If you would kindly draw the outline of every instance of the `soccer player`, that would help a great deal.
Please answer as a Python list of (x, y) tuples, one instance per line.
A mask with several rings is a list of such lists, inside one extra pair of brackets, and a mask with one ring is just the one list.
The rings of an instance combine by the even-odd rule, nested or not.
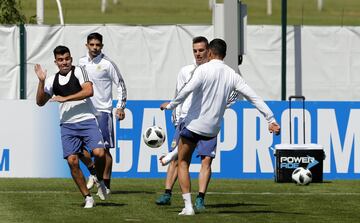
[[(46, 104), (49, 100), (59, 102), (61, 136), (63, 151), (63, 158), (66, 159), (70, 169), (72, 177), (85, 199), (85, 204), (84, 208), (91, 208), (95, 206), (94, 200), (86, 186), (85, 178), (79, 166), (79, 158), (82, 153), (83, 145), (87, 146), (92, 152), (95, 158), (95, 165), (98, 172), (102, 173), (104, 166), (105, 153), (103, 140), (96, 121), (94, 113), (95, 110), (89, 98), (93, 95), (93, 90), (92, 83), (90, 82), (86, 72), (83, 68), (72, 66), (72, 59), (69, 48), (62, 46), (58, 46), (54, 49), (55, 63), (59, 69), (57, 73), (47, 78), (46, 71), (43, 70), (40, 64), (36, 64), (34, 68), (39, 81), (37, 90), (36, 101), (37, 105), (42, 106)], [(99, 188), (98, 193), (100, 197), (105, 197), (106, 189), (101, 175), (97, 176), (99, 181), (98, 186)]]
[[(195, 201), (195, 206), (198, 211), (203, 211), (205, 208), (204, 201), (205, 195), (211, 176), (211, 164), (216, 153), (217, 139), (215, 136), (212, 140), (206, 141), (200, 140), (197, 144), (198, 155), (201, 159), (201, 167), (199, 175), (199, 193)], [(179, 139), (179, 128), (176, 128), (175, 135), (171, 147), (172, 151), (168, 154), (160, 158), (160, 162), (164, 165), (170, 163), (167, 170), (167, 174), (165, 184), (165, 192), (156, 200), (156, 204), (161, 205), (170, 205), (171, 203), (172, 190), (177, 178), (177, 147)], [(200, 36), (193, 39), (193, 53), (195, 60), (193, 64), (182, 67), (177, 78), (176, 94), (181, 90), (191, 78), (196, 68), (200, 65), (208, 61), (208, 40), (204, 37)], [(191, 99), (190, 95), (182, 104), (177, 107), (173, 114), (173, 122), (176, 127), (187, 115)]]
[(180, 138), (178, 148), (178, 176), (184, 202), (185, 206), (178, 215), (193, 215), (195, 214), (191, 200), (191, 190), (189, 168), (193, 151), (199, 141), (203, 140), (207, 141), (212, 139), (217, 136), (230, 94), (235, 90), (240, 93), (256, 107), (269, 123), (269, 131), (278, 134), (281, 127), (277, 124), (273, 114), (269, 107), (264, 103), (263, 99), (258, 96), (235, 71), (228, 66), (224, 64), (223, 60), (226, 55), (226, 43), (221, 39), (213, 39), (209, 45), (209, 62), (199, 66), (195, 71), (192, 78), (171, 102), (166, 102), (161, 105), (159, 109), (173, 109), (180, 104), (192, 93), (192, 98), (188, 113), (184, 120), (179, 124), (180, 132)]
[[(126, 105), (127, 92), (124, 80), (117, 66), (106, 56), (102, 53), (103, 43), (103, 36), (100, 34), (95, 32), (88, 35), (86, 45), (88, 52), (86, 56), (80, 58), (79, 63), (80, 65), (84, 65), (90, 79), (93, 83), (94, 91), (94, 95), (91, 99), (97, 111), (96, 116), (98, 122), (105, 142), (105, 155), (106, 161), (103, 176), (104, 181), (107, 188), (107, 194), (110, 194), (110, 186), (112, 166), (113, 160), (110, 152), (110, 148), (115, 148), (115, 143), (112, 110), (113, 112), (112, 100), (113, 102), (112, 87), (114, 83), (116, 85), (118, 96), (118, 102), (116, 108), (116, 116), (119, 121), (125, 119), (125, 114), (124, 110)], [(88, 167), (90, 174), (87, 186), (90, 190), (97, 180), (96, 177), (89, 153), (85, 153), (86, 158), (82, 159)]]

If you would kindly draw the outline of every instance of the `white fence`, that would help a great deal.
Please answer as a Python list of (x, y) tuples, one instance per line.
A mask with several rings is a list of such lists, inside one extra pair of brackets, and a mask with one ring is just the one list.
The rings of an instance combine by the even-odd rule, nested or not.
[[(54, 47), (61, 44), (69, 47), (76, 65), (78, 59), (86, 53), (85, 43), (87, 34), (97, 31), (104, 35), (104, 51), (119, 67), (124, 77), (128, 90), (128, 98), (131, 100), (170, 99), (173, 95), (177, 73), (181, 67), (193, 61), (191, 40), (194, 36), (202, 35), (210, 39), (214, 38), (214, 26), (188, 26), (184, 25), (156, 26), (82, 25), (48, 26), (26, 25), (26, 51), (27, 65), (26, 94), (28, 99), (34, 99), (37, 85), (37, 78), (33, 71), (34, 63), (43, 63), (49, 74), (56, 71), (52, 51)], [(302, 94), (306, 96), (308, 100), (358, 100), (360, 96), (360, 27), (313, 27), (305, 26), (301, 28)], [(267, 100), (279, 100), (281, 96), (281, 26), (247, 26), (247, 53), (240, 68), (242, 75), (258, 94)], [(19, 99), (20, 83), (19, 50), (19, 28), (15, 26), (1, 26), (0, 31), (0, 55), (2, 59), (0, 63), (0, 99)], [(294, 27), (288, 27), (287, 89), (287, 95), (295, 94)]]

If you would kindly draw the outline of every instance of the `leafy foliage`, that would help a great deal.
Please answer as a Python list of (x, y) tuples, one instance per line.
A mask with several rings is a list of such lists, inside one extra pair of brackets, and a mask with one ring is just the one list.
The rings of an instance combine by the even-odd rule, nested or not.
[(26, 22), (26, 18), (22, 13), (20, 9), (20, 2), (19, 2), (15, 0), (1, 0), (0, 3), (0, 24), (19, 24), (24, 23)]

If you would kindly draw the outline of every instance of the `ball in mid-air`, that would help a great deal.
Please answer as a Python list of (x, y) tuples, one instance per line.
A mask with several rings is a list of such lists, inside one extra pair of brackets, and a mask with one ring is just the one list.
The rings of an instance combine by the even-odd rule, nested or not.
[(146, 129), (143, 134), (143, 139), (146, 145), (152, 148), (157, 148), (161, 146), (164, 142), (166, 138), (166, 135), (164, 131), (161, 127), (157, 126), (151, 126)]

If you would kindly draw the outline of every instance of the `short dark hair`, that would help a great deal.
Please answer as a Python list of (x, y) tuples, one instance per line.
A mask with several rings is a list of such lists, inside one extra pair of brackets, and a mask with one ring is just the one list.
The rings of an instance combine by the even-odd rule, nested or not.
[(194, 37), (193, 40), (193, 44), (200, 43), (202, 42), (205, 43), (207, 49), (209, 44), (207, 39), (208, 38), (206, 38), (202, 36), (196, 36), (198, 37)]
[(102, 44), (103, 40), (103, 36), (99, 33), (95, 32), (90, 34), (87, 36), (87, 42), (88, 42), (93, 39), (99, 40)]
[(221, 57), (222, 59), (225, 58), (226, 55), (227, 45), (225, 41), (221, 39), (213, 39), (209, 44), (209, 50), (211, 50), (213, 54), (214, 54)]
[(56, 55), (62, 55), (66, 53), (69, 53), (70, 55), (70, 51), (69, 48), (65, 46), (60, 45), (56, 47), (53, 51), (54, 56), (56, 59)]

